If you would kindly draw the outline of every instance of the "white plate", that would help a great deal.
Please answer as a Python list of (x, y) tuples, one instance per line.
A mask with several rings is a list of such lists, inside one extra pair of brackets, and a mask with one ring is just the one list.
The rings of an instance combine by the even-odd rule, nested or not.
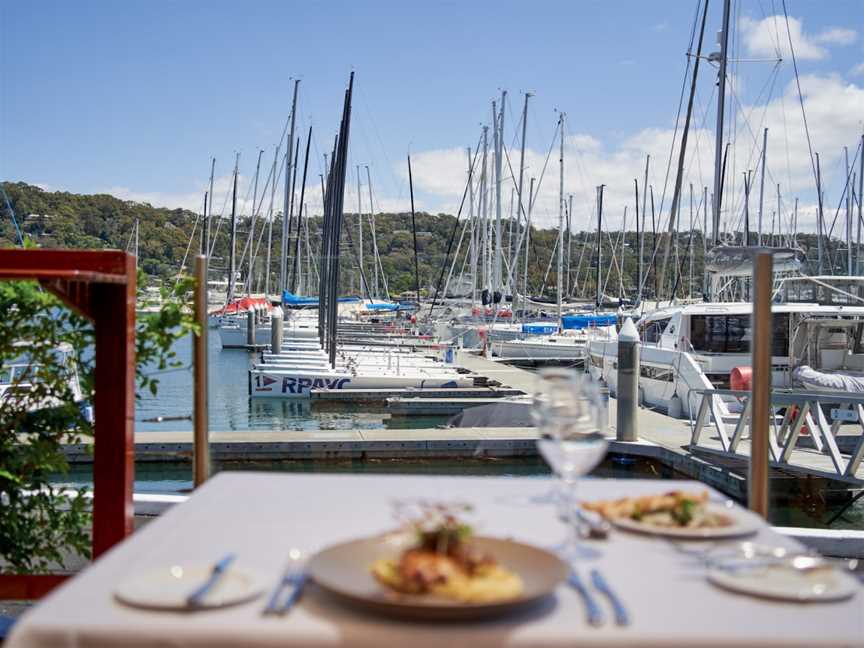
[(765, 598), (805, 602), (836, 601), (851, 597), (861, 590), (861, 586), (853, 576), (831, 567), (807, 571), (795, 570), (788, 566), (776, 565), (759, 568), (734, 570), (713, 569), (708, 572), (709, 581), (720, 587), (737, 592)]
[[(166, 610), (182, 610), (191, 609), (187, 603), (188, 596), (199, 586), (206, 581), (212, 570), (212, 565), (176, 565), (151, 570), (134, 576), (120, 584), (115, 591), (116, 598), (125, 604), (137, 607)], [(196, 609), (210, 609), (238, 604), (257, 598), (263, 591), (266, 583), (261, 576), (245, 570), (231, 567), (221, 577), (202, 602)]]
[(628, 518), (614, 518), (610, 521), (619, 528), (649, 534), (684, 539), (716, 539), (740, 537), (757, 533), (761, 524), (760, 520), (753, 515), (741, 509), (717, 504), (710, 503), (705, 506), (709, 512), (727, 518), (729, 522), (727, 526), (706, 528), (668, 527), (654, 525)]

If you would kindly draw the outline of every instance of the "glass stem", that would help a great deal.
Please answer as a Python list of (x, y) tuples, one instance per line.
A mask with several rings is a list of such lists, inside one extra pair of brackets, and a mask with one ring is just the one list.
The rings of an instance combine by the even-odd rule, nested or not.
[(580, 526), (577, 507), (578, 503), (576, 495), (576, 479), (571, 479), (566, 482), (566, 496), (567, 518), (569, 530), (569, 540), (566, 553), (569, 561), (573, 561), (577, 559), (579, 544), (579, 526)]

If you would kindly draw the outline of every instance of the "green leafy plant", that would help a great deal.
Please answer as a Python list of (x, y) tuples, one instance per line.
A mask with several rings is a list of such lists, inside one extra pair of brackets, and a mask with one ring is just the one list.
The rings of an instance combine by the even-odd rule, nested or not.
[[(58, 299), (31, 281), (0, 282), (0, 385), (0, 511), (0, 569), (17, 573), (44, 572), (61, 563), (65, 551), (85, 557), (90, 557), (90, 502), (86, 488), (72, 489), (55, 485), (57, 477), (70, 469), (61, 449), (65, 443), (92, 443), (93, 430), (84, 405), (93, 402), (94, 332), (90, 322), (62, 305)], [(174, 342), (198, 329), (181, 301), (194, 282), (182, 278), (173, 290), (164, 290), (161, 310), (140, 315), (136, 321), (136, 390), (157, 394), (158, 378), (151, 374), (182, 365), (173, 350)]]

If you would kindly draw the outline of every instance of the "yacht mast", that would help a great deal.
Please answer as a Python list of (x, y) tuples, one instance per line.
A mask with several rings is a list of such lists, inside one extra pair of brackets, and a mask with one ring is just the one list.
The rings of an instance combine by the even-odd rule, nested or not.
[[(765, 174), (767, 154), (767, 140), (768, 128), (766, 127), (763, 132), (763, 145), (762, 149), (760, 189), (758, 217), (758, 232), (757, 241), (760, 248), (763, 244), (763, 217), (764, 195), (764, 190)], [(773, 226), (772, 228), (772, 235), (773, 233)]]
[(264, 150), (260, 148), (256, 166), (256, 170), (254, 178), (253, 189), (252, 211), (250, 219), (250, 226), (248, 235), (249, 245), (249, 268), (247, 280), (247, 295), (251, 295), (254, 270), (254, 247), (255, 237), (254, 239), (256, 210), (257, 192), (259, 179), (261, 160)]
[(722, 182), (724, 121), (726, 77), (731, 0), (724, 0), (723, 7), (722, 29), (719, 35), (720, 50), (719, 55), (718, 86), (718, 97), (717, 116), (715, 134), (715, 149), (713, 209), (713, 237), (714, 245), (720, 245), (720, 216), (722, 205)]
[(211, 160), (211, 170), (209, 182), (209, 204), (206, 210), (205, 208), (204, 223), (204, 232), (203, 236), (204, 242), (202, 246), (202, 254), (209, 255), (210, 245), (210, 218), (212, 211), (212, 205), (214, 198), (213, 190), (215, 166), (215, 156)]
[(265, 272), (265, 287), (264, 291), (265, 297), (270, 295), (271, 261), (272, 236), (273, 222), (275, 215), (275, 195), (277, 179), (277, 166), (281, 141), (277, 146), (275, 150), (271, 173), (272, 177), (269, 213), (268, 232), (266, 251)]
[(294, 85), (291, 113), (290, 127), (285, 162), (285, 178), (282, 223), (279, 293), (281, 299), (281, 293), (288, 289), (288, 266), (287, 259), (288, 255), (289, 221), (289, 209), (293, 198), (291, 194), (292, 164), (294, 157), (294, 140), (296, 117), (296, 110), (299, 82), (299, 78)]
[(495, 245), (494, 272), (494, 284), (493, 291), (503, 291), (502, 275), (503, 253), (502, 224), (501, 194), (502, 172), (504, 114), (506, 95), (506, 89), (501, 94), (500, 112), (496, 113), (496, 105), (493, 100), (493, 118), (495, 125), (493, 136), (495, 151)]
[(236, 205), (237, 181), (240, 155), (238, 151), (235, 158), (235, 164), (233, 178), (232, 203), (230, 234), (229, 255), (228, 283), (227, 290), (227, 303), (231, 303), (234, 298), (236, 263), (235, 256), (236, 228)]
[[(522, 128), (520, 154), (520, 161), (517, 188), (518, 205), (515, 224), (515, 240), (511, 235), (511, 266), (518, 269), (518, 259), (520, 252), (518, 248), (518, 243), (521, 239), (521, 227), (522, 219), (526, 213), (524, 206), (523, 195), (523, 183), (525, 164), (525, 156), (527, 124), (528, 100), (532, 96), (530, 92), (526, 92), (525, 95), (522, 118)], [(518, 285), (518, 272), (509, 274), (514, 277), (514, 285)], [(526, 307), (527, 294), (523, 298), (523, 313)], [(527, 246), (524, 251), (527, 259)]]
[(374, 281), (373, 279), (374, 294), (376, 298), (380, 298), (379, 279), (379, 274), (380, 258), (377, 245), (377, 230), (374, 212), (370, 170), (368, 165), (365, 165), (367, 180), (367, 186), (369, 195), (370, 215), (370, 226), (372, 234), (372, 238), (374, 257)]
[(472, 154), (471, 147), (467, 147), (468, 171), (469, 211), (469, 220), (471, 224), (470, 256), (471, 274), (471, 299), (472, 307), (476, 306), (477, 296), (477, 229), (475, 220), (474, 205), (474, 197), (472, 173)]
[(597, 281), (595, 307), (599, 308), (602, 301), (602, 288), (601, 284), (602, 272), (602, 216), (603, 190), (605, 186), (601, 184), (597, 189), (597, 277)]
[(480, 212), (482, 223), (482, 247), (483, 281), (484, 289), (486, 289), (491, 297), (491, 261), (489, 257), (489, 243), (487, 185), (488, 128), (488, 126), (483, 126), (483, 132), (482, 141), (483, 141), (480, 183)]
[(563, 308), (562, 304), (563, 290), (564, 250), (563, 243), (564, 229), (564, 127), (565, 113), (561, 112), (559, 119), (560, 142), (559, 159), (559, 217), (557, 273), (557, 310), (559, 331), (563, 331)]

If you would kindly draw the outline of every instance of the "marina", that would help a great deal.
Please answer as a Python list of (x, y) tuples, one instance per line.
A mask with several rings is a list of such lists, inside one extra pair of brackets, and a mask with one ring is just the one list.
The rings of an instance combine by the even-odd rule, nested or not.
[[(0, 181), (0, 647), (5, 648), (377, 646), (567, 647), (851, 647), (864, 638), (864, 138), (858, 9), (848, 3), (795, 7), (738, 0), (552, 6), (408, 5), (197, 5), (193, 0), (161, 12), (145, 3), (80, 12), (65, 6), (10, 5), (10, 56), (0, 60), (15, 92), (7, 153), (17, 179)], [(200, 46), (199, 35), (230, 34), (217, 48)]]

